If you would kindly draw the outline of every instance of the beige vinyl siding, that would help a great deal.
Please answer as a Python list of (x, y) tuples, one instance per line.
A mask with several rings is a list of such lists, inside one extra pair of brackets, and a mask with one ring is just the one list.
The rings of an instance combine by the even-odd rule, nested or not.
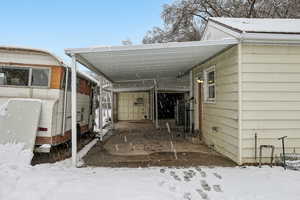
[[(198, 107), (198, 85), (196, 81), (197, 76), (205, 69), (215, 65), (216, 73), (215, 77), (216, 89), (216, 103), (203, 103), (202, 129), (204, 141), (209, 145), (214, 145), (216, 150), (236, 162), (238, 162), (238, 90), (238, 48), (236, 46), (227, 50), (194, 69), (193, 71), (194, 81), (194, 89), (196, 101), (195, 108), (197, 111)], [(199, 129), (198, 118), (198, 113), (196, 110), (195, 115), (195, 127)], [(213, 130), (213, 127), (217, 127), (217, 131)]]
[[(300, 153), (300, 46), (294, 45), (281, 45), (243, 44), (242, 47), (242, 161), (246, 163), (254, 161), (254, 133), (258, 133), (258, 145), (263, 144), (272, 144), (276, 146), (275, 153), (278, 157), (281, 152), (281, 144), (277, 137), (288, 136), (286, 143), (288, 153), (292, 152), (295, 147), (296, 152)], [(269, 153), (263, 155), (269, 157)]]
[[(149, 117), (149, 93), (147, 92), (121, 92), (123, 93), (118, 93), (118, 120), (141, 120), (145, 119), (145, 116)], [(144, 103), (142, 104), (136, 104), (138, 98), (143, 98)]]

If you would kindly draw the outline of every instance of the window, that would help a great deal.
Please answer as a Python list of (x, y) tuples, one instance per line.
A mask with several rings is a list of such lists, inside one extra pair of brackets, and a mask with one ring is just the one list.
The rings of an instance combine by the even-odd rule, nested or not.
[(5, 85), (24, 86), (28, 86), (29, 82), (29, 78), (30, 70), (29, 68), (5, 67), (0, 67), (0, 85)]
[(208, 103), (215, 103), (216, 97), (215, 80), (215, 66), (212, 66), (204, 71), (205, 81), (204, 80), (205, 94), (204, 92), (205, 102)]
[(32, 74), (31, 85), (34, 86), (48, 86), (49, 80), (49, 69), (33, 68), (32, 69)]
[(5, 66), (0, 66), (0, 87), (1, 85), (12, 86), (31, 86), (48, 87), (49, 85), (49, 81), (50, 69), (46, 68), (37, 68), (25, 67)]

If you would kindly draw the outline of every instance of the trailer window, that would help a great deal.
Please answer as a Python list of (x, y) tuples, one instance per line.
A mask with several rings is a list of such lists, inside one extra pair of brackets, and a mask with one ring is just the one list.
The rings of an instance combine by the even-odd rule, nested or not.
[(49, 82), (49, 71), (51, 70), (47, 69), (33, 68), (32, 69), (31, 85), (34, 86), (48, 86)]
[(29, 74), (30, 69), (29, 68), (25, 68), (9, 67), (10, 68), (4, 67), (0, 67), (0, 85), (5, 85), (24, 86), (28, 86), (29, 82)]

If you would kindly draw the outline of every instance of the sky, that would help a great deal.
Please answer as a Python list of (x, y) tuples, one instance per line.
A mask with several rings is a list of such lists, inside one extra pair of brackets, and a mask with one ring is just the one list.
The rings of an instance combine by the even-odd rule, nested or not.
[(1, 1), (0, 24), (1, 29), (0, 34), (0, 45), (13, 46), (21, 46), (45, 49), (56, 54), (66, 60), (67, 58), (64, 53), (64, 48), (75, 48), (102, 45), (121, 45), (122, 40), (130, 39), (135, 44), (141, 43), (142, 39), (146, 32), (154, 26), (160, 26), (162, 22), (160, 15), (164, 4), (173, 2), (171, 0), (9, 0), (5, 1)]

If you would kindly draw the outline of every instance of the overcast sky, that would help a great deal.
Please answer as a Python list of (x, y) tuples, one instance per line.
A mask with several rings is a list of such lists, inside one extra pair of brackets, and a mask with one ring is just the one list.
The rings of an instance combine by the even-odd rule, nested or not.
[(0, 22), (1, 27), (0, 36), (0, 44), (3, 45), (23, 46), (46, 49), (66, 59), (64, 55), (64, 48), (68, 48), (83, 47), (99, 45), (120, 45), (122, 40), (131, 39), (135, 45), (140, 43), (144, 35), (151, 27), (161, 25), (160, 13), (161, 13), (163, 4), (172, 2), (172, 0), (9, 0), (5, 1), (1, 1)]

